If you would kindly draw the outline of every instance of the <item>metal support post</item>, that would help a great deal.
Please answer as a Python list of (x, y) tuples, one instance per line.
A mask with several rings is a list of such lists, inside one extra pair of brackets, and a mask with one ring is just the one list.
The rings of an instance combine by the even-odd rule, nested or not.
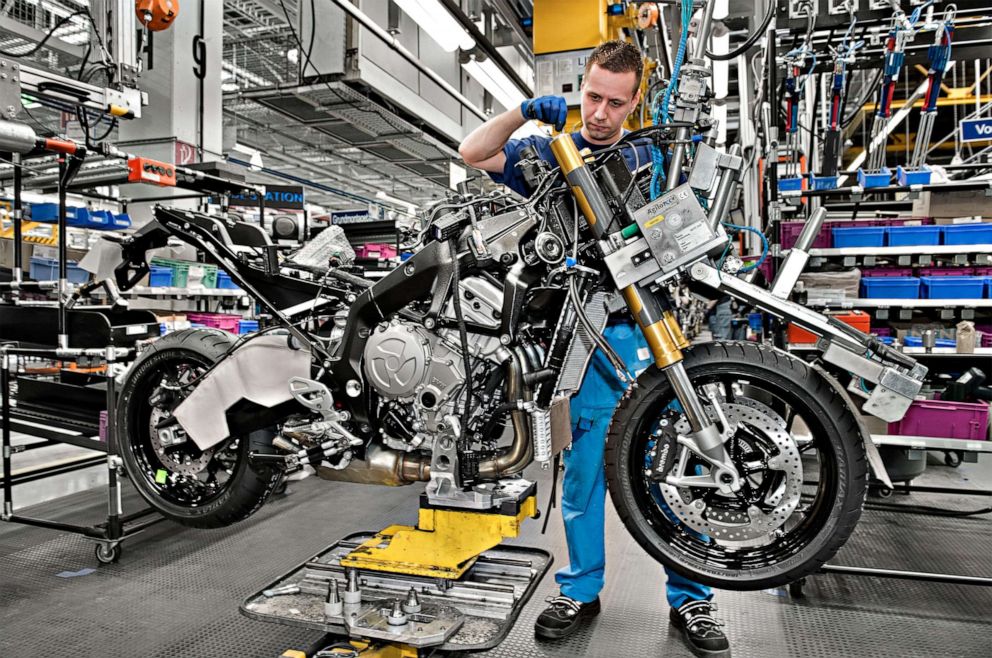
[(0, 358), (0, 383), (2, 398), (2, 445), (4, 504), (2, 518), (6, 521), (13, 515), (12, 490), (11, 443), (10, 400), (10, 379), (9, 375), (10, 359), (8, 352), (4, 349)]
[(68, 348), (68, 343), (65, 302), (67, 283), (67, 209), (66, 205), (67, 185), (67, 164), (65, 154), (60, 154), (58, 158), (59, 179), (58, 188), (58, 234), (57, 238), (58, 244), (58, 324), (57, 339), (59, 348)]
[[(21, 154), (12, 152), (13, 174), (13, 211), (12, 215), (13, 227), (13, 264), (12, 281), (20, 283), (23, 279), (22, 244), (23, 239), (22, 232), (23, 204), (22, 197), (23, 179)], [(12, 294), (15, 298), (20, 295), (15, 289)]]

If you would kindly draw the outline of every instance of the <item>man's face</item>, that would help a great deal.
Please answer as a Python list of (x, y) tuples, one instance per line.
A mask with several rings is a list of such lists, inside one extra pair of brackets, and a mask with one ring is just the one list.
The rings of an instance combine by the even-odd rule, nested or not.
[(582, 82), (581, 113), (583, 124), (583, 136), (593, 143), (611, 143), (619, 137), (623, 123), (636, 106), (640, 95), (639, 87), (635, 90), (638, 81), (634, 72), (614, 73), (594, 63)]

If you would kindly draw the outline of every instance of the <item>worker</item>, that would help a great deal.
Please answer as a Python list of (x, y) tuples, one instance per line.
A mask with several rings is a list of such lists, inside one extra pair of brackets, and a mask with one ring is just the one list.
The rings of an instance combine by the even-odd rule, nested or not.
[[(605, 557), (605, 501), (604, 450), (611, 414), (626, 387), (600, 350), (596, 352), (579, 393), (572, 399), (572, 446), (564, 455), (565, 470), (561, 507), (565, 526), (570, 564), (556, 573), (560, 594), (547, 600), (551, 605), (536, 619), (535, 634), (542, 639), (559, 639), (572, 634), (600, 612), (599, 593), (604, 585)], [(595, 151), (614, 145), (623, 136), (623, 124), (639, 102), (643, 67), (640, 53), (634, 46), (622, 41), (609, 41), (598, 46), (588, 57), (581, 87), (581, 131), (571, 134), (578, 148)], [(563, 130), (568, 109), (564, 99), (553, 95), (532, 99), (485, 122), (465, 138), (458, 151), (467, 164), (487, 172), (492, 179), (527, 197), (528, 188), (518, 166), (521, 150), (533, 145), (542, 158), (554, 164), (548, 136), (532, 136), (522, 139), (511, 139), (511, 135), (529, 120), (538, 120)], [(666, 568), (670, 620), (696, 655), (717, 657), (730, 656), (729, 643), (713, 613), (712, 592), (708, 587), (695, 583)], [(627, 319), (610, 323), (603, 335), (635, 373), (649, 366), (652, 355), (640, 330)], [(632, 147), (622, 151), (631, 169), (650, 160), (647, 147)]]

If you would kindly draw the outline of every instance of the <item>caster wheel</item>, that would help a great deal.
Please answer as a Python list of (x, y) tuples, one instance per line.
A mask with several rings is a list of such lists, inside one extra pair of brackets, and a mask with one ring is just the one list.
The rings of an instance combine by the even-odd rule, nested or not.
[(888, 498), (892, 496), (893, 490), (887, 487), (880, 487), (877, 492), (880, 497), (884, 498)]
[(280, 496), (286, 494), (288, 487), (288, 483), (284, 478), (273, 490), (272, 495)]
[(100, 542), (95, 548), (95, 556), (99, 563), (104, 564), (110, 564), (118, 562), (122, 553), (122, 548), (120, 544), (116, 543), (109, 545)]
[(804, 588), (807, 580), (803, 578), (789, 583), (788, 590), (791, 597), (799, 599), (804, 598)]
[(957, 451), (946, 451), (944, 457), (944, 461), (947, 466), (954, 468), (956, 468), (960, 466), (962, 462), (962, 456), (961, 452)]

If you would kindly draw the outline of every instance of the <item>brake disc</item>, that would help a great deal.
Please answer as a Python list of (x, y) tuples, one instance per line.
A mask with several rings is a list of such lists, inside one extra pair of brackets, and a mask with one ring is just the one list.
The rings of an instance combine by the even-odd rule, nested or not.
[[(766, 537), (785, 523), (796, 509), (800, 501), (803, 477), (800, 453), (782, 418), (763, 403), (744, 398), (738, 398), (732, 403), (722, 402), (722, 408), (730, 425), (740, 431), (740, 426), (745, 426), (758, 437), (759, 448), (763, 454), (764, 477), (772, 477), (777, 471), (783, 475), (777, 485), (765, 494), (759, 505), (750, 503), (742, 510), (742, 501), (731, 496), (720, 498), (727, 506), (709, 504), (691, 488), (674, 486), (664, 482), (658, 483), (662, 496), (676, 517), (686, 526), (713, 539), (731, 542), (747, 541)], [(682, 436), (692, 431), (684, 417), (676, 423), (675, 430)], [(683, 467), (681, 460), (691, 458), (692, 452), (683, 448), (673, 471), (680, 472)]]
[(183, 436), (177, 436), (175, 432), (182, 432), (178, 425), (162, 430), (157, 428), (157, 424), (169, 417), (162, 409), (153, 408), (149, 420), (149, 431), (151, 445), (160, 462), (171, 472), (189, 476), (194, 476), (203, 471), (213, 455), (214, 449), (206, 449), (196, 459), (185, 453), (181, 446), (188, 445), (188, 439)]

